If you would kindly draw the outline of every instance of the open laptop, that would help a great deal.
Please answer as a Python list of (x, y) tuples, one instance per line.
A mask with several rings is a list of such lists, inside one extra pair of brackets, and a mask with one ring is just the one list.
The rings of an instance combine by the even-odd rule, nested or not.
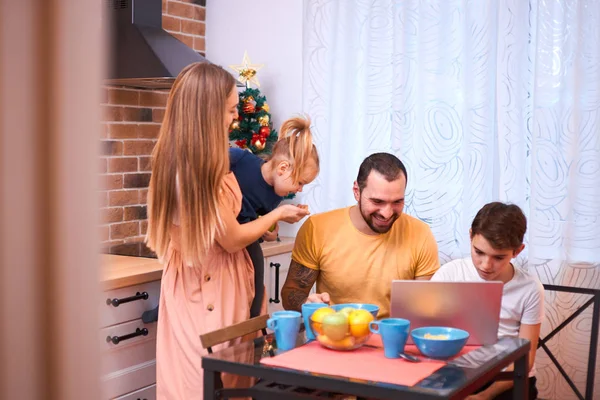
[[(392, 283), (390, 316), (394, 318), (403, 318), (410, 321), (410, 329), (428, 326), (440, 326), (453, 327), (466, 330), (470, 335), (467, 345), (483, 345), (497, 343), (497, 338), (503, 287), (502, 282), (445, 282), (417, 280), (394, 280)], [(408, 343), (413, 343), (410, 335)]]

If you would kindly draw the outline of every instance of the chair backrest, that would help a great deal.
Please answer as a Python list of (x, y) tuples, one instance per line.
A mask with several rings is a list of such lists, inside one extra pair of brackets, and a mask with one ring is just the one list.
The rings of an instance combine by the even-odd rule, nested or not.
[(214, 346), (254, 332), (262, 331), (262, 335), (267, 335), (266, 325), (270, 315), (266, 314), (227, 327), (200, 335), (200, 338), (203, 348), (207, 349), (209, 353), (212, 353), (212, 347)]

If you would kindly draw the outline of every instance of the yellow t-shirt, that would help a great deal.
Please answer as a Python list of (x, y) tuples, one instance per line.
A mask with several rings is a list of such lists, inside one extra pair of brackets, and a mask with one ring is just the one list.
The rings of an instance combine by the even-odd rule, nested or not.
[(317, 280), (317, 293), (328, 292), (333, 304), (356, 302), (377, 304), (381, 307), (377, 318), (389, 317), (391, 287), (392, 280), (407, 280), (434, 274), (440, 267), (438, 255), (437, 244), (429, 227), (426, 223), (403, 213), (387, 233), (378, 235), (367, 235), (361, 232), (351, 223), (349, 207), (310, 216), (297, 233), (292, 259), (303, 266), (320, 271)]

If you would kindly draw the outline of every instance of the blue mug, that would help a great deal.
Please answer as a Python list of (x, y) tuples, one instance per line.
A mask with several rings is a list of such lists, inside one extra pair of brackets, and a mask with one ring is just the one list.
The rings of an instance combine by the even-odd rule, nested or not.
[(302, 305), (302, 314), (305, 328), (306, 338), (309, 340), (315, 340), (316, 338), (310, 326), (310, 318), (315, 311), (320, 308), (328, 307), (328, 304), (324, 303), (306, 303)]
[(278, 311), (271, 314), (271, 318), (267, 320), (267, 327), (274, 331), (278, 350), (290, 350), (295, 347), (301, 321), (301, 313), (294, 311)]
[(410, 328), (410, 321), (399, 318), (388, 318), (377, 321), (370, 322), (369, 327), (371, 332), (381, 335), (384, 348), (384, 354), (386, 358), (399, 358), (399, 353), (403, 353), (407, 341)]

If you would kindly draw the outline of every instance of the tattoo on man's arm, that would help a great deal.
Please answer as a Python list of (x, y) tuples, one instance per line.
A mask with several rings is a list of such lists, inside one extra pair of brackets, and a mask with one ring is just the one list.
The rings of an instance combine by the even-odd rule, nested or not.
[(308, 297), (306, 293), (302, 291), (291, 289), (287, 295), (287, 304), (288, 308), (294, 309), (297, 310), (301, 310), (301, 307), (304, 303)]
[(288, 309), (300, 310), (302, 305), (308, 297), (311, 288), (318, 277), (319, 271), (308, 268), (292, 260), (282, 292), (283, 299), (285, 308)]
[(317, 278), (319, 271), (311, 269), (300, 264), (292, 260), (288, 274), (293, 281), (297, 283), (298, 287), (304, 289), (312, 287)]

